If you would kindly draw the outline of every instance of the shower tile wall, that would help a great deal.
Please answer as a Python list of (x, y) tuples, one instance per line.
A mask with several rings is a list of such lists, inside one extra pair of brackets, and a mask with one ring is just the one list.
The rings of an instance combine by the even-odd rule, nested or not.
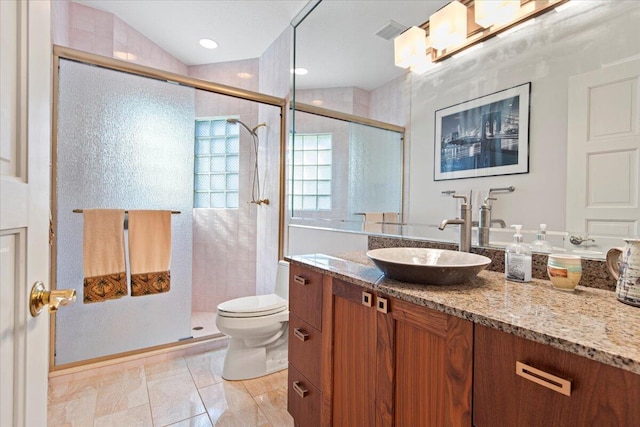
[[(369, 92), (360, 88), (352, 87), (344, 87), (340, 88), (312, 89), (296, 91), (296, 101), (307, 104), (320, 106), (320, 107), (363, 117), (369, 117)], [(321, 100), (321, 104), (316, 102)]]
[[(270, 204), (260, 206), (258, 210), (257, 225), (260, 235), (257, 242), (257, 261), (256, 294), (266, 294), (274, 291), (278, 257), (279, 235), (279, 205), (280, 189), (279, 185), (280, 173), (280, 111), (276, 107), (260, 105), (260, 120), (267, 123), (265, 143), (261, 145), (259, 157), (262, 170), (264, 194), (270, 200)], [(291, 64), (292, 28), (288, 27), (272, 44), (259, 59), (259, 84), (260, 92), (283, 98), (288, 98), (290, 90), (290, 71)], [(287, 123), (285, 129), (291, 129), (290, 123)], [(290, 119), (290, 115), (286, 112), (285, 117)]]
[[(241, 296), (256, 295), (256, 248), (257, 232), (256, 217), (257, 205), (245, 203), (250, 199), (253, 167), (252, 154), (252, 139), (242, 128), (240, 134), (240, 158), (239, 205), (238, 209), (194, 209), (194, 225), (192, 311), (197, 312), (215, 312), (218, 303)], [(258, 91), (258, 60), (245, 60), (189, 67), (189, 72), (191, 76), (253, 91)], [(196, 117), (239, 116), (242, 121), (253, 127), (259, 120), (257, 103), (197, 90), (196, 95)]]
[(194, 209), (193, 239), (193, 267), (192, 312), (215, 312), (217, 304), (233, 298), (255, 294), (256, 248), (256, 231), (255, 206), (243, 207), (241, 203), (239, 210)]
[(412, 73), (406, 73), (369, 92), (369, 112), (367, 117), (372, 119), (386, 122), (401, 126), (409, 127), (410, 113), (410, 99), (411, 95), (410, 88), (410, 82), (412, 78)]
[(120, 19), (112, 14), (77, 3), (66, 0), (51, 1), (53, 43), (83, 51), (132, 62), (185, 75), (187, 74), (187, 66), (174, 57)]

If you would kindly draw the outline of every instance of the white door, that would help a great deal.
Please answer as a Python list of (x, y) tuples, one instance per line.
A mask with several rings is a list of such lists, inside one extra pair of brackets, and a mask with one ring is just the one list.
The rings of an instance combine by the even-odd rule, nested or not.
[(567, 230), (585, 232), (589, 234), (604, 234), (625, 237), (637, 235), (640, 231), (640, 180), (639, 176), (640, 154), (640, 60), (632, 60), (573, 77), (569, 79), (567, 177)]
[(30, 1), (0, 0), (0, 98), (1, 106), (0, 129), (0, 420), (0, 426), (46, 426), (49, 343), (49, 315), (45, 312), (37, 318), (31, 317), (28, 306), (28, 298), (33, 282), (49, 280), (49, 247), (48, 243), (51, 115), (51, 54), (49, 1)]

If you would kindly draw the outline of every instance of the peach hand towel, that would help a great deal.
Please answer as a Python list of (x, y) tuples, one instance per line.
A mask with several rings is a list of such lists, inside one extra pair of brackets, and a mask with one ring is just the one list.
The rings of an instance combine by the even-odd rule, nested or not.
[(83, 250), (84, 290), (83, 299), (84, 303), (98, 302), (122, 297), (127, 294), (127, 285), (123, 228), (124, 222), (124, 210), (96, 209), (83, 209)]
[(129, 254), (131, 274), (131, 296), (138, 296), (162, 293), (170, 290), (171, 235), (171, 211), (134, 210), (129, 212)]
[(383, 212), (364, 212), (364, 218), (363, 231), (367, 232), (378, 233), (382, 232)]

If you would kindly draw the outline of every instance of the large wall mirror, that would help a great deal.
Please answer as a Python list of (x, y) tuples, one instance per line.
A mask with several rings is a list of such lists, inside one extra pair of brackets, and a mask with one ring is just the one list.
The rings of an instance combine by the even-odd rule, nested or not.
[[(513, 192), (496, 192), (491, 211), (496, 220), (489, 245), (500, 246), (510, 240), (513, 232), (498, 225), (522, 224), (531, 241), (541, 223), (545, 223), (554, 247), (598, 258), (610, 247), (622, 245), (621, 238), (639, 235), (639, 178), (638, 79), (636, 70), (640, 67), (640, 2), (631, 1), (569, 1), (561, 11), (552, 10), (500, 37), (491, 38), (478, 47), (442, 61), (419, 75), (394, 66), (394, 37), (408, 27), (422, 24), (447, 1), (320, 1), (295, 28), (295, 67), (309, 70), (293, 79), (296, 100), (334, 110), (346, 112), (406, 128), (402, 165), (392, 164), (398, 157), (389, 157), (380, 168), (404, 169), (402, 227), (392, 230), (409, 237), (456, 241), (457, 231), (440, 231), (434, 226), (444, 219), (457, 217), (459, 202), (450, 196), (451, 191), (469, 196), (473, 207), (474, 221), (478, 220), (478, 210), (491, 188), (516, 188)], [(434, 180), (436, 112), (455, 106), (530, 82), (529, 117), (527, 131), (529, 144), (527, 172), (518, 174)], [(303, 113), (295, 113), (296, 128), (304, 122)], [(569, 242), (571, 235), (584, 239), (580, 245)], [(586, 144), (575, 143), (586, 128)], [(347, 211), (341, 220), (354, 220)], [(599, 86), (594, 83), (598, 78), (607, 83)], [(589, 152), (598, 143), (602, 150)], [(626, 141), (613, 139), (622, 134)]]

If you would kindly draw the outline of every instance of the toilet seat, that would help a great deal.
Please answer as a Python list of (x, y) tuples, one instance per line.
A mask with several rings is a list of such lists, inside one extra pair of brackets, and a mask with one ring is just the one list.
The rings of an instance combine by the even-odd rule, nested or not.
[(288, 301), (274, 294), (268, 295), (263, 295), (243, 297), (224, 302), (218, 305), (217, 310), (218, 315), (224, 317), (245, 318), (260, 317), (279, 313), (288, 309)]

